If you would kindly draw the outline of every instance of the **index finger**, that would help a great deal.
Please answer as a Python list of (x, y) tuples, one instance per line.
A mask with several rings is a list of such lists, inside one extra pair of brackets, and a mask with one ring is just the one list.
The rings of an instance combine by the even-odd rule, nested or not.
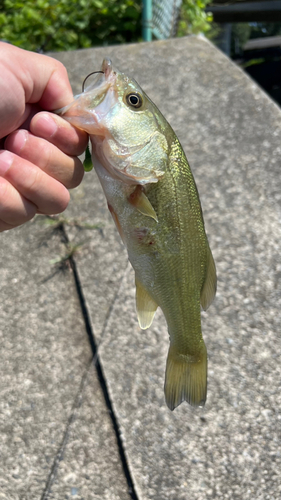
[(33, 117), (30, 124), (30, 131), (37, 136), (47, 140), (63, 151), (67, 155), (77, 156), (81, 154), (85, 151), (88, 141), (88, 136), (85, 132), (74, 127), (61, 117), (56, 115), (45, 112), (40, 112)]
[(25, 103), (38, 103), (43, 109), (50, 110), (54, 110), (64, 106), (72, 101), (73, 96), (66, 69), (63, 64), (53, 58), (48, 56), (27, 51), (6, 43), (0, 41), (0, 49), (1, 59), (5, 61), (5, 66), (12, 74), (22, 86), (25, 94)]

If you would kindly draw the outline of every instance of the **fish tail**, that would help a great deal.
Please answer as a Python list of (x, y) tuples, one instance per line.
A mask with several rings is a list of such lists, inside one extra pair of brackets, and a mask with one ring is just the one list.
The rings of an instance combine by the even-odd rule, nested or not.
[(191, 405), (196, 407), (205, 405), (207, 390), (207, 350), (204, 342), (202, 339), (201, 349), (198, 355), (190, 355), (180, 354), (172, 344), (170, 347), (167, 360), (165, 383), (165, 396), (167, 405), (172, 411), (185, 400)]

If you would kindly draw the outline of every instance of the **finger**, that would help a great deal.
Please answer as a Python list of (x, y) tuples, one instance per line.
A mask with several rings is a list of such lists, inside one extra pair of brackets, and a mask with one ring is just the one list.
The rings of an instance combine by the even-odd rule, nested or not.
[(66, 69), (60, 62), (48, 56), (27, 51), (6, 43), (0, 42), (0, 50), (2, 59), (5, 61), (5, 65), (13, 75), (16, 75), (24, 90), (26, 103), (39, 103), (45, 109), (52, 110), (57, 109), (66, 105), (73, 99), (73, 96)]
[(55, 214), (64, 211), (68, 204), (69, 200), (69, 193), (65, 186), (47, 174), (42, 170), (27, 160), (23, 159), (8, 151), (0, 151), (0, 176), (6, 179), (22, 196), (35, 205), (40, 212), (46, 214)]
[(27, 200), (4, 178), (0, 177), (0, 231), (4, 231), (12, 228), (22, 224), (33, 218), (36, 213), (37, 209), (35, 205)]
[(30, 125), (30, 131), (35, 135), (46, 139), (50, 142), (69, 155), (76, 156), (80, 155), (85, 151), (88, 141), (88, 136), (85, 132), (75, 128), (72, 125), (62, 118), (51, 113), (42, 112), (35, 115), (32, 119)]
[(42, 170), (47, 174), (63, 184), (66, 188), (70, 189), (77, 186), (81, 183), (84, 173), (84, 169), (80, 160), (76, 157), (68, 156), (55, 146), (49, 142), (33, 135), (25, 130), (18, 130), (8, 136), (5, 142), (5, 148), (10, 151), (40, 168)]
[(6, 223), (0, 220), (0, 232), (4, 232), (4, 231), (12, 229), (18, 226), (14, 226)]

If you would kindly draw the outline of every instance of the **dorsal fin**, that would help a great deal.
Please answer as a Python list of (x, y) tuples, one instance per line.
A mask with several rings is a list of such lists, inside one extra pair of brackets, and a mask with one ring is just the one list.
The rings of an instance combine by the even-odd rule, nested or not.
[(208, 245), (207, 256), (207, 268), (205, 281), (203, 285), (201, 291), (200, 300), (203, 310), (207, 310), (214, 298), (216, 293), (216, 283), (217, 285), (216, 270), (214, 260), (209, 246)]

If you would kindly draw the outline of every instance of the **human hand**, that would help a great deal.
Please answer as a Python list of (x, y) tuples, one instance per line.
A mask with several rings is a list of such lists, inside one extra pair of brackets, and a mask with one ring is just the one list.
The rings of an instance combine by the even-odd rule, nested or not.
[(88, 138), (85, 133), (76, 129), (63, 119), (50, 112), (68, 104), (74, 99), (65, 67), (61, 63), (50, 57), (26, 51), (0, 41), (0, 207), (0, 232), (22, 224), (31, 219), (36, 213), (47, 214), (61, 213), (67, 206), (69, 201), (69, 189), (77, 186), (83, 178), (83, 166), (77, 156), (85, 150)]

